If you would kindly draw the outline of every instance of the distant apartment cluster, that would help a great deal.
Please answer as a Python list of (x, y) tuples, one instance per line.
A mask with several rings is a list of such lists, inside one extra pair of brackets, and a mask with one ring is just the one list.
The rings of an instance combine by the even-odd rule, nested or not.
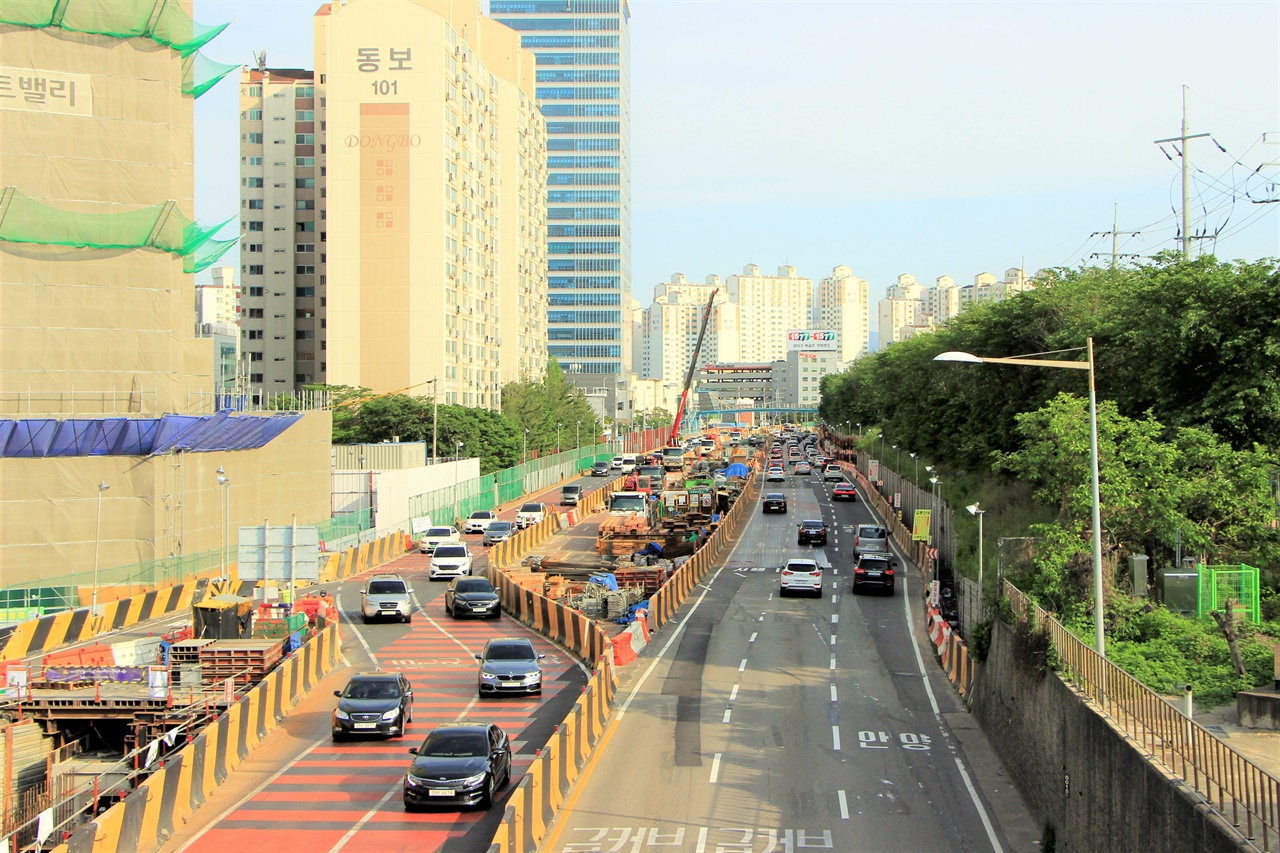
[(1027, 277), (1023, 269), (1011, 268), (1005, 271), (1004, 278), (998, 280), (994, 274), (985, 272), (975, 276), (972, 284), (961, 286), (950, 276), (940, 276), (933, 287), (926, 287), (909, 274), (900, 274), (895, 285), (888, 288), (885, 297), (879, 301), (877, 308), (877, 325), (880, 349), (918, 334), (932, 331), (973, 306), (988, 302), (999, 302), (1035, 287), (1036, 279)]

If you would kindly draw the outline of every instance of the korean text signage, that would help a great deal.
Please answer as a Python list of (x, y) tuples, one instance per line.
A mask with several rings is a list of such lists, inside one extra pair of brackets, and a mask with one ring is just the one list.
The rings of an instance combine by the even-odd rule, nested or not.
[(836, 351), (838, 347), (837, 333), (832, 330), (792, 330), (787, 333), (787, 351), (803, 351), (807, 352), (828, 351)]
[(82, 116), (93, 116), (92, 78), (87, 75), (27, 68), (20, 68), (0, 66), (0, 109)]

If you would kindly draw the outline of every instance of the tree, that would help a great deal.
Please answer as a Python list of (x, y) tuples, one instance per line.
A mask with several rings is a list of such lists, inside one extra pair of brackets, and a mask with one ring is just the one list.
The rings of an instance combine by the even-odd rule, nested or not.
[[(557, 361), (553, 358), (549, 359), (546, 372), (541, 382), (526, 381), (508, 384), (502, 388), (502, 411), (522, 436), (524, 429), (529, 429), (528, 444), (531, 454), (554, 451), (559, 427), (561, 448), (566, 445), (565, 439), (578, 433), (591, 437), (591, 443), (599, 434), (600, 428), (594, 411), (586, 400), (582, 390), (566, 382)], [(590, 443), (584, 437), (583, 444)]]

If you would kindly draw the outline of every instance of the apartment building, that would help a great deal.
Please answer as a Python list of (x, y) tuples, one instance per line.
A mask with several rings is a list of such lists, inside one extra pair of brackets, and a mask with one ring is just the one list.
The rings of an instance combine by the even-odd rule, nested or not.
[(868, 282), (853, 275), (849, 267), (840, 265), (833, 268), (831, 275), (824, 278), (818, 284), (814, 310), (813, 325), (817, 328), (834, 330), (837, 334), (837, 360), (840, 365), (846, 365), (869, 352), (870, 319)]
[(536, 106), (533, 54), (519, 48), (519, 35), (484, 16), (478, 0), (351, 0), (323, 5), (314, 18), (316, 70), (255, 68), (242, 74), (243, 334), (250, 384), (269, 395), (320, 382), (439, 396), (441, 402), (498, 409), (502, 384), (542, 376), (547, 359), (546, 232), (546, 125)]
[(715, 293), (699, 358), (702, 363), (738, 361), (741, 343), (740, 308), (731, 301), (718, 276), (708, 276), (702, 284), (690, 283), (682, 273), (671, 276), (671, 281), (658, 284), (655, 288), (654, 302), (643, 313), (641, 324), (641, 355), (636, 374), (642, 379), (652, 379), (682, 387), (695, 350), (707, 304)]
[(923, 311), (934, 318), (936, 322), (940, 324), (945, 323), (959, 314), (962, 309), (961, 289), (951, 276), (944, 275), (937, 278), (934, 286), (925, 291), (923, 301)]
[(808, 328), (812, 318), (814, 298), (812, 279), (797, 276), (795, 266), (781, 265), (775, 275), (762, 275), (757, 264), (747, 264), (741, 274), (729, 276), (726, 281), (729, 300), (739, 306), (739, 326), (742, 331), (739, 357), (742, 361), (769, 362), (781, 360), (785, 355), (788, 330)]
[(629, 10), (626, 0), (490, 0), (489, 9), (494, 19), (521, 33), (521, 46), (537, 55), (536, 94), (546, 121), (548, 157), (546, 239), (549, 297), (545, 320), (550, 354), (558, 359), (567, 379), (597, 396), (603, 393), (614, 416), (628, 420), (633, 409), (626, 383), (633, 368), (632, 323), (626, 313), (631, 291), (630, 65)]
[(239, 308), (239, 291), (236, 281), (236, 271), (234, 267), (223, 266), (210, 269), (212, 282), (203, 284), (197, 284), (195, 306), (197, 326), (213, 326), (232, 327), (237, 325)]

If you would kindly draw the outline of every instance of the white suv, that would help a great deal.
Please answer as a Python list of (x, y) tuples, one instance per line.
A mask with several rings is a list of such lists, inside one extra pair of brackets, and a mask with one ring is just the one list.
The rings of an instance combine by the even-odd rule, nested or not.
[(781, 570), (779, 595), (785, 596), (792, 591), (810, 592), (818, 596), (822, 596), (823, 586), (823, 576), (822, 569), (814, 560), (792, 559)]
[(841, 467), (835, 464), (828, 464), (824, 471), (823, 477), (824, 481), (841, 481), (845, 480), (844, 472)]
[(464, 532), (469, 534), (474, 533), (484, 533), (492, 522), (498, 518), (497, 513), (491, 510), (477, 510), (471, 514), (464, 524)]
[(523, 529), (542, 522), (545, 516), (545, 512), (543, 504), (534, 502), (524, 504), (519, 508), (516, 518), (516, 524), (518, 528)]

